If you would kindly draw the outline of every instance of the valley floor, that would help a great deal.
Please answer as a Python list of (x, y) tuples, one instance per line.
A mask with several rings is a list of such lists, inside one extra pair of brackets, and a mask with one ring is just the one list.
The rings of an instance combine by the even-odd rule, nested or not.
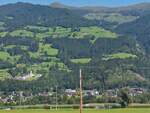
[[(140, 109), (142, 108), (139, 108), (135, 109), (115, 109), (111, 110), (113, 109), (109, 110), (84, 110), (83, 113), (150, 113), (150, 108), (144, 108)], [(24, 110), (1, 110), (0, 113), (79, 113), (79, 110), (56, 110), (58, 111), (54, 110), (30, 110), (26, 109)]]

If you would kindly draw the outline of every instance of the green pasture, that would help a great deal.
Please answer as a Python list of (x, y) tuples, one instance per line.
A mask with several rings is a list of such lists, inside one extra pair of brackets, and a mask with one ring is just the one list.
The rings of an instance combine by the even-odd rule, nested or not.
[[(150, 113), (150, 107), (149, 109), (147, 108), (148, 109), (141, 108), (143, 109), (137, 108), (139, 109), (118, 109), (104, 110), (93, 110), (89, 109), (88, 111), (88, 109), (83, 111), (83, 113)], [(79, 110), (39, 110), (41, 109), (37, 110), (32, 110), (26, 109), (28, 110), (25, 109), (21, 109), (23, 110), (1, 110), (0, 113), (79, 113)]]
[(105, 55), (103, 58), (103, 60), (107, 60), (106, 61), (108, 60), (117, 59), (122, 59), (133, 58), (137, 58), (137, 56), (133, 54), (129, 53), (113, 53), (115, 54)]
[(40, 43), (39, 48), (41, 50), (38, 50), (42, 53), (45, 53), (50, 56), (56, 56), (58, 53), (58, 49), (52, 48), (50, 44), (44, 44)]
[[(23, 34), (24, 33), (27, 35), (31, 34), (30, 35), (31, 38), (32, 33), (31, 31), (33, 30), (37, 30), (42, 32), (37, 32), (36, 34), (36, 38), (40, 39), (40, 40), (46, 37), (57, 38), (67, 37), (72, 38), (76, 38), (78, 39), (83, 38), (87, 38), (87, 36), (95, 36), (94, 41), (98, 38), (117, 38), (117, 34), (110, 31), (104, 29), (100, 27), (93, 26), (89, 27), (80, 27), (79, 30), (75, 31), (71, 31), (73, 30), (70, 28), (66, 28), (58, 26), (53, 28), (51, 27), (34, 26), (28, 26), (24, 28), (27, 30), (23, 30)], [(15, 30), (15, 33), (13, 34), (18, 34)], [(28, 30), (29, 30), (29, 31), (25, 31)], [(28, 32), (30, 31), (30, 33)], [(21, 31), (22, 33), (22, 30)]]
[(0, 80), (2, 81), (11, 77), (11, 76), (7, 71), (6, 69), (2, 69), (4, 70), (0, 70)]
[(10, 56), (9, 53), (2, 51), (0, 51), (0, 60), (9, 60), (7, 59), (11, 57)]
[(5, 37), (8, 32), (0, 32), (0, 37)]
[(10, 54), (8, 52), (0, 51), (0, 60), (5, 61), (7, 61), (14, 64), (18, 59), (19, 61), (20, 56), (18, 55), (14, 56), (10, 56)]
[(47, 31), (49, 29), (47, 27), (41, 26), (33, 26), (27, 25), (29, 26), (23, 27), (27, 30), (37, 30), (41, 32)]
[(86, 14), (84, 17), (90, 20), (104, 20), (110, 22), (115, 22), (119, 23), (119, 24), (133, 21), (137, 19), (139, 17), (133, 16), (125, 16), (118, 13), (110, 13), (112, 14), (104, 13), (88, 13), (90, 14)]
[(42, 71), (48, 72), (49, 70), (49, 68), (53, 67), (57, 67), (59, 71), (60, 70), (69, 72), (72, 70), (69, 70), (69, 69), (63, 62), (59, 61), (54, 61), (52, 60), (48, 62), (43, 62), (39, 64), (35, 64), (30, 67), (27, 68), (30, 70), (34, 70), (35, 72), (39, 70), (44, 70)]
[(39, 46), (39, 48), (37, 52), (28, 52), (31, 58), (36, 58), (36, 59), (43, 55), (54, 56), (56, 56), (58, 54), (59, 50), (50, 46), (53, 46), (50, 44), (46, 44), (40, 43)]
[(14, 31), (9, 33), (9, 35), (13, 36), (14, 38), (15, 36), (22, 37), (34, 37), (34, 34), (32, 32), (25, 30), (16, 30)]
[(5, 34), (9, 34), (11, 36), (16, 37), (14, 36), (21, 37), (26, 37), (37, 38), (37, 39), (42, 41), (44, 37), (45, 39), (46, 37), (57, 38), (61, 38), (65, 37), (72, 38), (81, 39), (91, 37), (91, 36), (95, 38), (91, 40), (93, 41), (91, 42), (95, 42), (98, 38), (117, 38), (118, 36), (117, 34), (110, 31), (104, 29), (100, 27), (93, 26), (89, 27), (80, 27), (79, 30), (74, 30), (71, 28), (67, 28), (59, 26), (55, 27), (51, 27), (37, 26), (27, 26), (21, 29), (10, 32), (0, 32), (0, 37), (3, 37), (7, 35)]
[(91, 60), (91, 58), (80, 58), (78, 59), (73, 59), (69, 60), (73, 63), (78, 64), (86, 64), (90, 62)]
[(95, 37), (96, 38), (117, 38), (117, 34), (111, 32), (102, 28), (94, 26), (90, 27), (81, 27), (79, 32), (75, 32), (75, 37), (80, 38), (86, 38), (86, 36), (91, 35)]

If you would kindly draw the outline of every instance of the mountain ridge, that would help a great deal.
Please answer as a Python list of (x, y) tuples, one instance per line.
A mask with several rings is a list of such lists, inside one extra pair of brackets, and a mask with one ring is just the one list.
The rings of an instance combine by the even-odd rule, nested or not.
[(50, 6), (58, 8), (63, 8), (74, 9), (78, 9), (76, 8), (80, 9), (91, 10), (96, 11), (109, 9), (110, 10), (118, 10), (116, 9), (125, 10), (129, 10), (130, 9), (131, 11), (132, 8), (137, 9), (149, 8), (150, 4), (149, 2), (138, 3), (129, 5), (119, 6), (113, 6), (115, 7), (107, 6), (101, 6), (103, 5), (99, 6), (98, 5), (96, 6), (97, 5), (93, 6), (88, 5), (90, 6), (77, 6), (79, 7), (75, 6), (66, 5), (60, 2), (54, 2), (50, 4)]

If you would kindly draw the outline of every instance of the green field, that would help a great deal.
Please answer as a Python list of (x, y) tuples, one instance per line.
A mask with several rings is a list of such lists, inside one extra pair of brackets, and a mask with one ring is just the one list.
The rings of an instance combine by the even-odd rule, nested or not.
[(5, 37), (8, 32), (0, 32), (0, 37)]
[[(150, 113), (150, 109), (146, 109), (142, 108), (144, 109), (120, 109), (106, 110), (84, 110), (83, 113)], [(56, 110), (58, 111), (54, 110), (13, 110), (9, 111), (5, 110), (1, 110), (0, 113), (79, 113), (79, 110)]]
[(33, 32), (31, 31), (36, 30), (38, 31), (35, 36), (40, 40), (46, 37), (59, 38), (66, 37), (80, 39), (87, 38), (87, 36), (93, 36), (95, 37), (93, 41), (94, 41), (99, 38), (116, 38), (118, 37), (117, 34), (110, 31), (104, 29), (100, 27), (93, 26), (89, 27), (79, 27), (79, 30), (72, 31), (72, 29), (70, 28), (66, 28), (58, 26), (54, 28), (49, 27), (37, 26), (28, 26), (24, 28), (26, 30), (19, 30), (15, 31), (12, 33), (10, 34), (14, 34), (11, 36), (19, 36), (23, 35), (24, 36), (33, 37)]
[(34, 37), (34, 34), (32, 32), (25, 30), (16, 30), (8, 34), (14, 37), (16, 36), (25, 37)]
[(90, 20), (104, 20), (108, 22), (116, 22), (120, 24), (133, 21), (137, 19), (139, 17), (133, 16), (125, 16), (121, 14), (117, 13), (109, 13), (111, 14), (105, 13), (88, 13), (90, 14), (86, 14), (84, 17)]
[(10, 56), (7, 52), (0, 51), (0, 60), (7, 60)]
[[(44, 39), (42, 38), (50, 37), (55, 38), (59, 38), (66, 37), (70, 38), (83, 39), (89, 37), (93, 37), (95, 38), (90, 41), (93, 43), (99, 38), (111, 38), (115, 39), (119, 36), (117, 34), (110, 31), (106, 30), (101, 27), (94, 26), (88, 27), (81, 27), (77, 28), (80, 30), (73, 30), (70, 28), (66, 28), (58, 26), (54, 28), (50, 27), (38, 26), (27, 26), (21, 29), (15, 30), (11, 32), (0, 32), (0, 37), (3, 37), (7, 35), (8, 34), (13, 37), (28, 37), (35, 38), (41, 41)], [(0, 24), (2, 24), (1, 22)], [(0, 27), (2, 27), (1, 25)]]
[(9, 73), (8, 73), (6, 69), (2, 69), (4, 70), (0, 70), (0, 80), (2, 81), (11, 77)]
[(124, 59), (133, 58), (137, 58), (137, 56), (133, 54), (129, 53), (114, 53), (116, 54), (105, 55), (103, 58), (103, 60), (108, 61), (106, 60), (119, 59)]
[(86, 64), (90, 62), (91, 60), (91, 58), (80, 58), (78, 59), (73, 59), (69, 60), (73, 63), (78, 64)]

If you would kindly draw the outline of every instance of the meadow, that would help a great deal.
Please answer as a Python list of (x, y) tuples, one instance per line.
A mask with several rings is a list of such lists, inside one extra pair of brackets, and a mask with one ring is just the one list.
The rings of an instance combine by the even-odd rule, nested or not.
[(137, 58), (137, 56), (133, 54), (127, 53), (114, 53), (116, 54), (105, 55), (103, 58), (103, 60), (108, 61), (106, 60), (119, 59), (124, 59), (133, 58)]
[[(118, 109), (104, 110), (91, 110), (87, 109), (89, 110), (84, 110), (83, 113), (150, 113), (150, 108), (145, 109), (143, 108), (139, 109), (141, 108), (136, 108), (138, 109)], [(1, 110), (0, 113), (79, 113), (79, 110), (56, 110), (58, 111), (54, 110), (28, 110), (24, 109), (26, 110), (8, 110), (10, 111), (6, 110)]]
[(114, 22), (119, 23), (119, 24), (133, 21), (137, 19), (139, 17), (133, 16), (127, 16), (117, 13), (109, 13), (111, 14), (105, 13), (88, 13), (90, 14), (86, 14), (84, 17), (90, 20), (96, 20), (94, 19), (99, 20), (104, 20), (108, 22)]
[(71, 59), (71, 62), (77, 64), (87, 64), (88, 63), (93, 59), (89, 58), (81, 58), (77, 59)]

